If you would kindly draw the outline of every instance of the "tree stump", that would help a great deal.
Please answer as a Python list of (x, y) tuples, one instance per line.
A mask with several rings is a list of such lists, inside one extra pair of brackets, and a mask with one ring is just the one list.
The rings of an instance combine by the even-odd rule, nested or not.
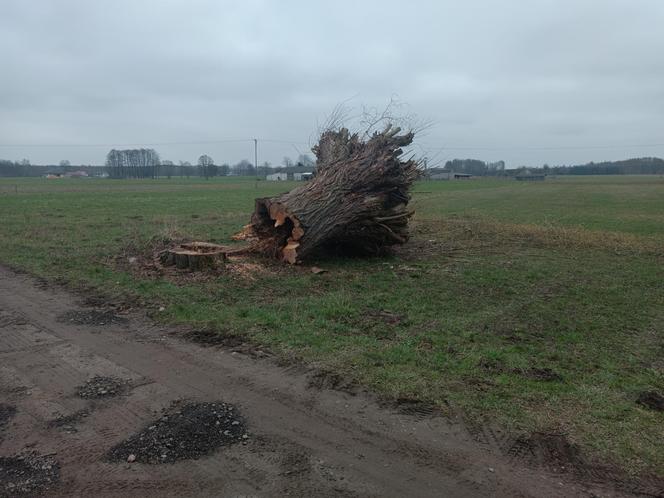
[(344, 128), (324, 132), (313, 150), (317, 158), (315, 177), (304, 185), (277, 197), (257, 199), (251, 222), (237, 237), (251, 239), (253, 250), (294, 264), (321, 252), (330, 252), (340, 254), (375, 254), (392, 245), (405, 243), (409, 239), (408, 222), (413, 212), (407, 209), (410, 187), (420, 174), (415, 160), (401, 161), (402, 147), (410, 145), (414, 137), (412, 132), (401, 134), (400, 128), (388, 126), (384, 131), (375, 133), (366, 141)]
[(198, 271), (209, 268), (216, 268), (225, 264), (227, 251), (225, 247), (215, 244), (204, 242), (193, 242), (181, 244), (175, 247), (161, 251), (158, 255), (160, 262), (165, 266), (174, 266), (180, 269), (189, 269), (193, 271)]

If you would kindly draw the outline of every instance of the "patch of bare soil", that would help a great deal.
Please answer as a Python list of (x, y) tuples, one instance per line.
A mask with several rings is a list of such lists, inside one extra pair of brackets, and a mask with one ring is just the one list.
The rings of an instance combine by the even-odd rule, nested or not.
[(476, 254), (480, 251), (484, 254), (498, 251), (494, 237), (489, 236), (482, 230), (477, 228), (465, 219), (457, 219), (453, 217), (440, 222), (429, 220), (413, 220), (411, 229), (412, 235), (408, 243), (394, 248), (394, 253), (400, 260), (414, 263), (422, 261), (430, 262), (431, 258), (442, 257), (450, 258), (450, 262), (459, 261), (472, 254)]
[(640, 393), (637, 399), (637, 403), (645, 407), (655, 411), (664, 411), (664, 396), (656, 391), (646, 391)]
[(63, 322), (68, 322), (76, 325), (103, 326), (113, 324), (122, 324), (127, 322), (126, 318), (118, 316), (113, 311), (97, 310), (87, 310), (83, 311), (69, 311), (62, 314), (58, 317), (58, 321)]
[(193, 330), (182, 334), (184, 338), (195, 343), (206, 346), (222, 346), (230, 348), (238, 347), (243, 345), (244, 341), (241, 337), (234, 334), (228, 334), (214, 330), (204, 329), (202, 330)]
[(259, 258), (251, 259), (247, 256), (236, 256), (230, 255), (226, 269), (229, 275), (238, 279), (252, 281), (263, 275), (271, 273), (276, 273), (277, 270), (274, 262), (269, 262), (261, 261)]
[(483, 358), (478, 363), (478, 367), (487, 373), (495, 375), (508, 372), (533, 380), (545, 382), (558, 382), (563, 380), (562, 375), (548, 367), (536, 367), (510, 369), (505, 367), (503, 363), (495, 359)]
[(6, 497), (29, 496), (40, 494), (58, 482), (59, 478), (59, 465), (53, 458), (34, 454), (9, 457), (0, 457), (0, 496)]
[(220, 447), (235, 444), (249, 439), (244, 420), (236, 408), (229, 404), (221, 402), (186, 403), (182, 406), (174, 405), (159, 419), (125, 441), (112, 448), (107, 455), (108, 460), (114, 462), (136, 462), (153, 464), (172, 463), (180, 460), (195, 459), (209, 454)]
[(13, 418), (16, 413), (16, 408), (15, 406), (3, 403), (0, 403), (0, 441), (2, 440), (4, 429), (8, 422)]
[(57, 428), (69, 433), (73, 433), (78, 432), (77, 424), (90, 415), (91, 410), (87, 408), (80, 410), (66, 416), (60, 416), (49, 421), (47, 425), (50, 428)]
[(432, 417), (441, 414), (441, 409), (436, 405), (432, 403), (418, 399), (401, 397), (403, 398), (397, 398), (393, 403), (396, 408), (403, 413), (411, 415), (420, 418)]
[(356, 394), (358, 387), (355, 382), (337, 373), (325, 370), (316, 370), (309, 378), (308, 387), (312, 389), (329, 389), (347, 393), (348, 394)]
[(535, 463), (545, 467), (555, 472), (572, 472), (578, 474), (586, 474), (588, 470), (588, 465), (577, 446), (569, 442), (566, 436), (562, 434), (557, 434), (541, 433), (537, 432), (527, 436), (523, 436), (515, 440), (508, 452), (511, 456), (520, 456)]
[(128, 384), (125, 380), (112, 377), (96, 376), (77, 388), (77, 395), (82, 398), (89, 399), (93, 399), (113, 397), (123, 393), (127, 390)]
[(8, 423), (11, 418), (16, 414), (16, 410), (15, 406), (6, 404), (4, 403), (0, 403), (0, 429)]
[(135, 276), (146, 279), (162, 278), (176, 285), (182, 285), (194, 282), (208, 282), (223, 278), (232, 279), (237, 282), (252, 282), (265, 275), (273, 275), (299, 273), (311, 273), (319, 275), (329, 271), (316, 266), (306, 265), (285, 265), (281, 262), (263, 255), (244, 252), (242, 248), (231, 245), (227, 246), (219, 245), (218, 247), (227, 249), (225, 264), (214, 265), (193, 271), (189, 268), (180, 268), (163, 264), (160, 258), (164, 251), (170, 248), (187, 243), (184, 239), (178, 238), (173, 239), (156, 237), (148, 243), (139, 247), (134, 242), (130, 243), (117, 255), (108, 260), (109, 266), (129, 272)]
[(389, 340), (393, 339), (398, 330), (398, 327), (404, 324), (407, 320), (406, 314), (400, 314), (387, 310), (366, 309), (356, 321), (350, 317), (344, 317), (340, 319), (343, 322), (348, 323), (360, 328), (363, 333), (371, 335), (377, 339), (382, 340)]
[(588, 461), (577, 445), (571, 443), (564, 434), (556, 434), (536, 432), (529, 435), (518, 438), (508, 447), (507, 454), (515, 459), (525, 461), (530, 467), (539, 467), (561, 475), (574, 475), (579, 479), (589, 482), (611, 483), (615, 489), (633, 496), (664, 497), (664, 479), (654, 476), (642, 476), (638, 478), (631, 477), (611, 465)]
[(231, 278), (240, 281), (253, 281), (261, 275), (270, 274), (286, 271), (283, 264), (278, 265), (273, 261), (261, 257), (248, 255), (228, 254), (225, 264), (208, 267), (196, 271), (186, 268), (182, 269), (175, 266), (164, 266), (160, 261), (158, 254), (164, 250), (164, 244), (158, 244), (143, 251), (136, 251), (130, 257), (125, 254), (115, 257), (112, 264), (116, 267), (129, 272), (138, 277), (148, 279), (163, 278), (176, 285), (181, 285), (193, 282), (207, 282), (223, 277)]
[(240, 353), (253, 358), (264, 358), (272, 356), (272, 353), (262, 347), (261, 345), (246, 341), (244, 338), (234, 333), (230, 333), (222, 330), (206, 329), (184, 331), (173, 334), (177, 336), (205, 347), (215, 347), (229, 350), (234, 353)]
[(397, 325), (401, 323), (405, 318), (405, 316), (400, 314), (385, 310), (369, 310), (366, 314), (366, 316), (375, 320), (381, 321), (387, 324), (393, 325)]
[(516, 372), (530, 379), (547, 382), (562, 381), (563, 379), (561, 375), (553, 370), (549, 368), (532, 367), (524, 370), (522, 370)]

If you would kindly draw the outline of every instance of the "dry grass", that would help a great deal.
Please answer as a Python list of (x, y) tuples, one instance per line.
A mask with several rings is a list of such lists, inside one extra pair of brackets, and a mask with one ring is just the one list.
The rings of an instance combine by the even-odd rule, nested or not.
[(617, 254), (647, 255), (664, 257), (664, 243), (655, 239), (621, 232), (591, 231), (580, 227), (564, 226), (551, 223), (543, 225), (506, 223), (486, 218), (450, 218), (442, 220), (417, 220), (414, 227), (414, 233), (422, 237), (430, 236), (437, 238), (436, 242), (448, 242), (453, 249), (462, 240), (464, 249), (492, 246), (497, 247), (506, 245), (571, 250), (599, 249), (611, 251)]

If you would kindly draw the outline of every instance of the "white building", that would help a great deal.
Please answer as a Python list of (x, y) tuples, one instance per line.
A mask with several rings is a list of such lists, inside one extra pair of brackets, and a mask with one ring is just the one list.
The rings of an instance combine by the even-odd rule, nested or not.
[(450, 180), (451, 176), (451, 172), (439, 172), (437, 173), (432, 174), (428, 177), (432, 180)]
[(284, 173), (276, 173), (267, 175), (266, 178), (267, 181), (286, 181), (288, 176), (287, 173), (283, 172)]
[(313, 178), (313, 173), (307, 172), (303, 172), (305, 173), (294, 173), (292, 178), (296, 181), (311, 180), (309, 179)]

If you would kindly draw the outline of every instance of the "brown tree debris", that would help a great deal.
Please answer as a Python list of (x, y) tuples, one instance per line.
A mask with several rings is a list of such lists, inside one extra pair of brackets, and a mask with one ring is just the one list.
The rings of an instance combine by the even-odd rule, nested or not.
[(389, 125), (381, 132), (376, 132), (366, 141), (344, 128), (323, 132), (317, 145), (312, 149), (317, 159), (316, 176), (305, 184), (277, 197), (257, 199), (251, 221), (236, 238), (252, 240), (252, 251), (268, 255), (290, 263), (297, 263), (317, 254), (326, 253), (364, 255), (377, 254), (392, 245), (405, 243), (409, 239), (408, 222), (413, 213), (406, 208), (410, 199), (409, 189), (420, 173), (415, 160), (401, 160), (402, 148), (412, 144), (414, 132), (401, 133), (401, 128)]

